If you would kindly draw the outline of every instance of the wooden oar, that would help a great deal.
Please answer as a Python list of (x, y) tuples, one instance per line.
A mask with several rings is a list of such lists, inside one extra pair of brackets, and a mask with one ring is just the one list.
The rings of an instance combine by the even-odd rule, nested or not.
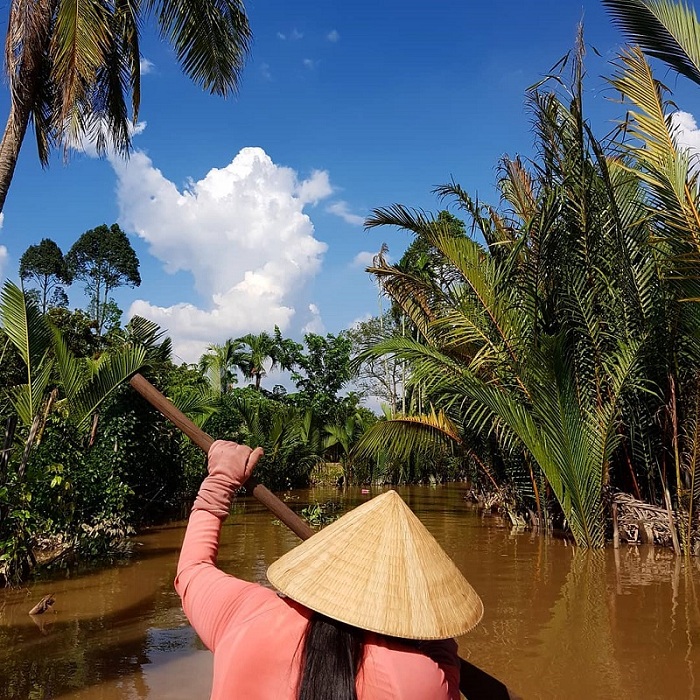
[[(141, 375), (137, 373), (130, 379), (130, 383), (136, 391), (192, 440), (200, 448), (207, 454), (214, 439), (198, 427), (169, 400)], [(460, 690), (468, 700), (510, 700), (511, 696), (507, 688), (502, 682), (460, 657)], [(283, 523), (304, 541), (315, 533), (299, 516), (263, 485), (251, 478), (245, 484), (247, 490), (251, 490), (253, 496), (266, 507)]]

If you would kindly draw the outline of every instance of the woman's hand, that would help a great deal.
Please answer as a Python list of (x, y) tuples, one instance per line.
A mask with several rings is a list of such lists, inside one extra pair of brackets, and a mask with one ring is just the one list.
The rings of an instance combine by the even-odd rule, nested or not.
[(193, 505), (193, 510), (206, 510), (223, 520), (227, 517), (235, 491), (250, 477), (258, 461), (263, 454), (262, 448), (257, 448), (253, 450), (248, 446), (226, 441), (218, 440), (213, 443), (208, 454), (208, 475), (201, 484), (198, 494)]
[(253, 450), (248, 446), (229, 441), (217, 440), (211, 446), (208, 453), (208, 469), (209, 475), (228, 480), (238, 488), (250, 477), (256, 464), (263, 454), (263, 450), (259, 447)]

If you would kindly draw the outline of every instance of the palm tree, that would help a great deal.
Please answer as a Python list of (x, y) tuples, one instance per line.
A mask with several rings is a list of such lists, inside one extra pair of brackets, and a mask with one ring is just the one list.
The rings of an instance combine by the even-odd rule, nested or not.
[(610, 484), (639, 492), (661, 503), (673, 472), (679, 496), (700, 490), (695, 476), (700, 404), (697, 371), (700, 362), (699, 307), (681, 299), (700, 298), (697, 234), (697, 180), (689, 175), (687, 156), (674, 149), (667, 122), (651, 96), (661, 96), (658, 84), (640, 85), (647, 72), (639, 66), (636, 84), (624, 66), (614, 85), (643, 104), (631, 129), (641, 146), (597, 142), (583, 116), (583, 42), (580, 36), (566, 103), (538, 88), (530, 94), (539, 156), (528, 168), (518, 158), (502, 160), (500, 187), (504, 204), (499, 211), (477, 203), (454, 182), (436, 190), (459, 206), (484, 242), (451, 236), (443, 221), (399, 205), (374, 210), (366, 226), (398, 226), (421, 238), (443, 256), (452, 273), (440, 284), (381, 262), (371, 270), (420, 334), (417, 338), (389, 339), (368, 352), (380, 357), (386, 353), (410, 363), (410, 382), (422, 384), (428, 401), (450, 421), (443, 423), (428, 415), (378, 423), (363, 439), (360, 449), (400, 453), (441, 440), (471, 448), (495, 444), (498, 459), (489, 462), (489, 451), (476, 456), (547, 516), (547, 497), (542, 481), (553, 494), (578, 544), (599, 547), (605, 538), (605, 492)]
[(47, 166), (52, 146), (61, 145), (65, 150), (85, 136), (95, 141), (99, 153), (110, 143), (121, 154), (128, 154), (131, 143), (131, 122), (138, 118), (140, 99), (140, 27), (145, 19), (154, 18), (163, 38), (171, 43), (185, 73), (196, 83), (213, 94), (226, 95), (236, 90), (250, 43), (251, 35), (242, 0), (154, 0), (106, 3), (95, 0), (77, 3), (66, 0), (11, 0), (5, 54), (11, 101), (10, 111), (0, 148), (0, 212), (3, 207), (28, 125), (33, 122), (40, 162)]
[(148, 347), (137, 343), (127, 343), (101, 355), (99, 359), (75, 358), (58, 329), (51, 326), (34, 301), (26, 296), (19, 287), (7, 281), (0, 292), (0, 328), (20, 363), (23, 376), (19, 383), (3, 388), (0, 394), (0, 410), (9, 418), (6, 446), (9, 450), (3, 457), (0, 473), (0, 532), (5, 539), (10, 534), (11, 554), (0, 563), (0, 580), (7, 582), (19, 579), (26, 570), (28, 561), (33, 562), (29, 536), (22, 514), (28, 510), (30, 496), (25, 489), (25, 475), (31, 450), (39, 441), (50, 414), (55, 411), (60, 413), (74, 426), (84, 432), (100, 406), (126, 379), (147, 363)]
[(239, 340), (228, 339), (222, 344), (212, 344), (207, 347), (207, 352), (201, 356), (199, 363), (200, 371), (205, 374), (213, 391), (219, 395), (229, 392), (233, 385), (237, 384), (236, 369), (243, 361), (242, 351), (243, 345)]
[(291, 369), (295, 362), (294, 356), (300, 347), (295, 343), (282, 338), (278, 328), (276, 327), (274, 337), (265, 331), (258, 334), (248, 334), (235, 339), (242, 347), (239, 357), (239, 367), (246, 378), (254, 381), (256, 390), (260, 390), (262, 377), (266, 376), (268, 372), (278, 367), (285, 370)]

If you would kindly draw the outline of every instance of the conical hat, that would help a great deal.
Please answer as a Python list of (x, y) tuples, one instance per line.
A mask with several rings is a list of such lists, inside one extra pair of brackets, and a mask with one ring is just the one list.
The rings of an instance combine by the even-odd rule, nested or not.
[(477, 625), (483, 614), (482, 601), (442, 548), (395, 491), (388, 491), (349, 512), (280, 558), (268, 568), (267, 576), (271, 584), (289, 598), (319, 613), (359, 628), (395, 637), (426, 640), (451, 638), (465, 633)]

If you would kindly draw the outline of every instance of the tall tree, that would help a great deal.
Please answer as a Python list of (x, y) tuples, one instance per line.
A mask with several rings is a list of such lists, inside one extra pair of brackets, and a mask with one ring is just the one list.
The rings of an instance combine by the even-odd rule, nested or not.
[(72, 247), (66, 257), (72, 276), (86, 283), (86, 291), (90, 297), (90, 310), (95, 321), (98, 337), (102, 333), (106, 316), (110, 309), (110, 292), (120, 286), (139, 286), (141, 282), (138, 258), (126, 235), (116, 223), (109, 227), (103, 224), (84, 233)]
[(302, 347), (292, 341), (282, 338), (279, 328), (275, 327), (274, 335), (264, 332), (257, 334), (247, 334), (235, 340), (242, 345), (238, 366), (245, 377), (254, 381), (255, 387), (259, 391), (262, 378), (270, 371), (278, 367), (282, 369), (291, 369), (295, 361), (297, 351)]
[(600, 547), (606, 538), (606, 492), (610, 486), (636, 492), (670, 509), (674, 483), (679, 512), (686, 511), (685, 540), (689, 544), (698, 528), (700, 424), (700, 341), (700, 286), (698, 177), (689, 154), (676, 146), (663, 88), (654, 80), (640, 50), (634, 48), (621, 55), (613, 84), (633, 105), (626, 134), (613, 144), (597, 141), (583, 115), (583, 41), (580, 35), (571, 84), (564, 100), (538, 88), (531, 93), (538, 156), (528, 169), (520, 159), (504, 158), (500, 167), (502, 204), (498, 210), (478, 203), (453, 182), (437, 190), (454, 201), (469, 218), (468, 225), (484, 239), (452, 237), (443, 221), (397, 204), (373, 211), (366, 226), (397, 226), (421, 237), (440, 252), (451, 269), (453, 282), (443, 286), (380, 261), (371, 271), (421, 334), (418, 341), (409, 337), (385, 340), (374, 349), (375, 358), (388, 354), (411, 363), (410, 382), (421, 382), (437, 415), (417, 415), (378, 424), (365, 435), (364, 445), (405, 456), (429, 445), (459, 446), (479, 465), (499, 471), (513, 487), (546, 517), (553, 493), (578, 544)]
[(40, 162), (48, 165), (51, 148), (56, 145), (66, 147), (85, 136), (94, 139), (99, 151), (104, 151), (109, 140), (120, 153), (128, 154), (131, 143), (131, 122), (137, 120), (140, 101), (140, 31), (145, 19), (154, 19), (162, 37), (172, 45), (185, 74), (210, 93), (226, 96), (237, 88), (251, 39), (251, 33), (242, 0), (148, 0), (137, 2), (88, 0), (76, 3), (69, 0), (11, 0), (5, 50), (7, 75), (11, 100), (10, 111), (0, 148), (0, 212), (3, 207), (28, 125), (33, 122)]
[(20, 260), (19, 274), (23, 281), (32, 280), (38, 285), (39, 290), (42, 313), (46, 313), (49, 304), (59, 306), (65, 306), (65, 303), (58, 303), (68, 299), (61, 285), (72, 283), (72, 277), (61, 250), (55, 242), (49, 238), (45, 238), (37, 245), (32, 245), (25, 251)]
[(241, 365), (242, 359), (241, 355), (242, 343), (228, 338), (223, 344), (211, 344), (207, 347), (207, 351), (201, 357), (199, 363), (200, 371), (205, 374), (213, 391), (217, 394), (228, 393), (237, 382), (236, 369)]
[(329, 334), (323, 336), (311, 333), (305, 335), (306, 352), (300, 352), (296, 360), (296, 370), (291, 374), (299, 391), (294, 398), (297, 405), (303, 408), (311, 408), (321, 423), (335, 422), (338, 418), (335, 414), (339, 404), (338, 394), (354, 375), (350, 360), (352, 349), (352, 342), (346, 334), (341, 332), (337, 335)]

